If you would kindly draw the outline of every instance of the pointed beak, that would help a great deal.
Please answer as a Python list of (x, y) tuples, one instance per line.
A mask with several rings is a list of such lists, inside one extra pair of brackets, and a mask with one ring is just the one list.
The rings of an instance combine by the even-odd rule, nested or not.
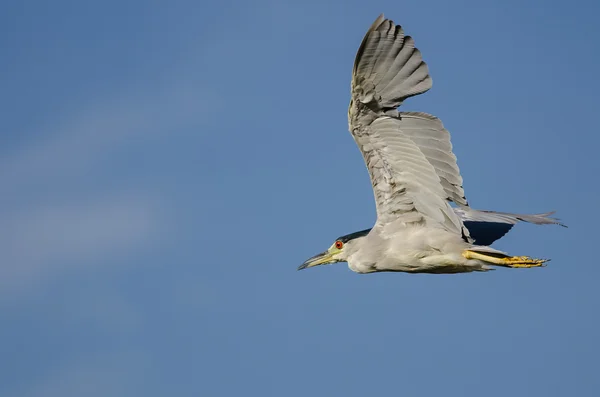
[(333, 263), (338, 261), (332, 258), (333, 254), (329, 251), (325, 251), (314, 256), (305, 261), (302, 265), (298, 267), (298, 270), (302, 270), (308, 268), (324, 264)]

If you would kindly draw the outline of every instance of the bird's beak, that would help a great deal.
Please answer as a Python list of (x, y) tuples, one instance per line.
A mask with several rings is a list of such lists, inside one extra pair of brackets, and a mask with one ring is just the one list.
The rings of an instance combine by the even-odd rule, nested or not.
[(335, 253), (330, 250), (320, 253), (312, 257), (305, 261), (302, 265), (298, 267), (298, 270), (301, 270), (315, 266), (337, 262), (338, 261), (332, 258)]

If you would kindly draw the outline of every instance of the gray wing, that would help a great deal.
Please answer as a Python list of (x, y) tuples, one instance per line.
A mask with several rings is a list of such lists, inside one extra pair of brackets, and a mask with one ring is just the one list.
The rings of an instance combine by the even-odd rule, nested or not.
[(426, 66), (411, 37), (405, 36), (401, 27), (380, 16), (368, 31), (359, 49), (354, 66), (352, 82), (352, 98), (349, 109), (349, 129), (361, 151), (369, 172), (374, 192), (379, 223), (388, 223), (401, 218), (403, 222), (413, 222), (439, 226), (451, 231), (468, 235), (460, 219), (449, 205), (448, 199), (466, 204), (460, 174), (451, 147), (448, 134), (437, 118), (423, 113), (398, 113), (396, 109), (406, 98), (425, 92), (431, 87), (431, 79)]
[(503, 223), (514, 225), (521, 221), (538, 225), (549, 224), (554, 224), (566, 227), (566, 226), (558, 221), (560, 220), (549, 216), (555, 213), (554, 211), (538, 214), (520, 214), (483, 210), (477, 210), (469, 207), (465, 208), (454, 208), (454, 210), (460, 218), (466, 221), (480, 222)]
[(461, 206), (468, 206), (463, 187), (463, 180), (457, 163), (457, 159), (452, 150), (452, 145), (450, 141), (450, 135), (438, 118), (426, 113), (416, 112), (400, 112), (399, 117), (401, 120), (402, 131), (414, 142), (418, 145), (420, 149), (427, 159), (434, 168), (444, 189), (447, 199)]

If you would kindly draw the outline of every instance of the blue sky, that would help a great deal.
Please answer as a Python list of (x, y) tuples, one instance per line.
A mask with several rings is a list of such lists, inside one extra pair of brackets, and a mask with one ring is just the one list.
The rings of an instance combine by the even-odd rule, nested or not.
[[(248, 2), (35, 1), (2, 3), (0, 7), (0, 45), (2, 50), (0, 150), (0, 396), (302, 396), (309, 395), (596, 396), (600, 390), (597, 372), (600, 349), (598, 230), (598, 103), (600, 59), (596, 1), (515, 1), (256, 1)], [(301, 261), (329, 246), (335, 237), (372, 226), (375, 218), (372, 191), (362, 159), (346, 128), (351, 64), (365, 31), (381, 11), (405, 27), (429, 62), (434, 89), (406, 103), (406, 109), (425, 111), (439, 116), (451, 133), (469, 200), (475, 208), (520, 212), (556, 211), (569, 228), (520, 225), (494, 246), (514, 254), (553, 258), (547, 268), (460, 275), (354, 274), (343, 264), (295, 272)]]

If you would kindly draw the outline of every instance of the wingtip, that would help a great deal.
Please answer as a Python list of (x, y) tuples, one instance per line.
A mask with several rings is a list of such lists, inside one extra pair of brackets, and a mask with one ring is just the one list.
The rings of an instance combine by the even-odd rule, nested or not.
[(560, 222), (560, 218), (553, 217), (549, 216), (552, 215), (556, 213), (556, 210), (552, 210), (552, 211), (547, 212), (539, 215), (547, 218), (552, 220), (556, 225), (566, 228), (568, 228), (568, 226)]
[(370, 28), (369, 27), (369, 31), (373, 31), (377, 29), (386, 19), (383, 13), (381, 13), (372, 24)]

